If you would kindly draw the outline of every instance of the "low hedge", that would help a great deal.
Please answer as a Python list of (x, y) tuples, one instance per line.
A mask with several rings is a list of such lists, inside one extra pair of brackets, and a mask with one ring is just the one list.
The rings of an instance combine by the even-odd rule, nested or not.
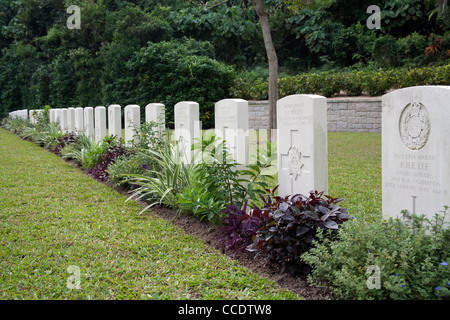
[[(331, 97), (343, 92), (350, 96), (358, 96), (364, 94), (368, 94), (371, 96), (379, 96), (385, 94), (389, 89), (426, 85), (450, 85), (450, 64), (438, 67), (429, 67), (409, 69), (400, 69), (368, 71), (335, 72), (307, 73), (279, 78), (278, 83), (279, 98), (294, 94), (319, 94), (327, 97)], [(268, 85), (267, 80), (261, 78), (257, 79), (248, 79), (242, 75), (235, 78), (234, 82), (230, 89), (230, 95), (249, 100), (264, 100), (268, 99)]]

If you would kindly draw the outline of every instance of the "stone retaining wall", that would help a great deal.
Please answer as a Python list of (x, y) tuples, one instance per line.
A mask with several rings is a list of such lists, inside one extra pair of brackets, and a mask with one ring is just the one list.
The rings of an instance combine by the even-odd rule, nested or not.
[[(327, 101), (328, 106), (327, 110), (328, 124), (328, 132), (362, 132), (381, 133), (381, 97), (341, 97), (339, 98), (328, 98)], [(249, 101), (249, 129), (268, 129), (268, 101)]]

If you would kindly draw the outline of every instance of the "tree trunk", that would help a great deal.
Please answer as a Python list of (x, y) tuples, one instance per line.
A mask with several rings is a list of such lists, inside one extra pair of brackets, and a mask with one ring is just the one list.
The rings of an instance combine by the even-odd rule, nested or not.
[[(268, 18), (264, 5), (264, 0), (252, 0), (252, 4), (259, 18), (260, 23), (264, 40), (265, 47), (267, 55), (269, 67), (269, 93), (268, 91), (269, 99), (269, 125), (271, 129), (276, 129), (276, 103), (278, 99), (278, 88), (277, 84), (278, 76), (278, 60), (276, 52), (273, 43), (270, 30)], [(269, 133), (269, 137), (271, 140), (271, 136)]]

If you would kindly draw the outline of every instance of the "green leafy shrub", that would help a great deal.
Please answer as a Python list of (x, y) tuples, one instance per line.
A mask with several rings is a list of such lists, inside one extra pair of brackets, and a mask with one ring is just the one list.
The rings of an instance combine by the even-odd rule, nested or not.
[(75, 160), (80, 166), (83, 162), (86, 167), (84, 168), (90, 168), (94, 166), (95, 162), (90, 166), (84, 158), (87, 153), (89, 155), (93, 153), (92, 151), (94, 147), (98, 147), (99, 153), (100, 155), (102, 149), (100, 148), (100, 144), (96, 144), (94, 140), (93, 142), (88, 136), (84, 135), (73, 135), (77, 137), (73, 141), (69, 141), (60, 149), (59, 153), (62, 158), (66, 159)]
[(25, 128), (30, 127), (29, 120), (18, 117), (7, 117), (2, 120), (2, 126), (7, 130), (15, 134), (18, 134), (22, 132)]
[[(403, 219), (398, 218), (369, 223), (359, 219), (353, 219), (345, 224), (338, 232), (339, 241), (331, 241), (326, 238), (324, 233), (318, 234), (313, 246), (308, 253), (302, 256), (303, 260), (314, 268), (309, 279), (316, 284), (327, 284), (339, 297), (354, 299), (450, 299), (450, 269), (448, 265), (450, 257), (450, 229), (444, 226), (444, 218), (448, 209), (446, 206), (442, 214), (437, 214), (431, 219), (415, 215), (409, 216), (404, 213)], [(378, 268), (379, 274), (378, 283), (371, 277)]]
[(174, 120), (173, 108), (169, 107), (180, 101), (195, 101), (199, 103), (201, 119), (204, 128), (209, 128), (213, 126), (214, 120), (213, 114), (214, 110), (214, 103), (228, 96), (228, 89), (234, 77), (234, 69), (210, 57), (210, 43), (184, 39), (178, 39), (156, 43), (148, 42), (147, 46), (136, 52), (127, 65), (130, 71), (134, 76), (131, 86), (137, 104), (145, 105), (148, 101), (161, 102), (167, 106), (167, 122), (170, 126)]
[[(60, 151), (60, 155), (64, 158), (74, 160), (85, 169), (91, 169), (95, 167), (106, 160), (104, 157), (109, 153), (113, 153), (118, 156), (123, 152), (113, 152), (112, 150), (117, 148), (121, 150), (123, 149), (123, 140), (117, 138), (113, 136), (107, 136), (102, 141), (98, 142), (91, 140), (88, 136), (81, 134), (74, 139), (74, 141), (68, 141)], [(111, 162), (109, 158), (108, 163)], [(110, 158), (116, 156), (111, 156)]]
[(146, 155), (142, 152), (134, 152), (136, 153), (126, 154), (119, 157), (112, 163), (108, 167), (107, 171), (108, 175), (108, 178), (114, 185), (128, 188), (132, 186), (132, 181), (127, 180), (127, 174), (131, 174), (144, 175), (154, 162), (151, 158)]
[(17, 133), (18, 135), (24, 139), (33, 141), (34, 142), (38, 144), (41, 144), (37, 142), (42, 139), (42, 134), (36, 127), (29, 125), (31, 126), (27, 126), (23, 127), (21, 131)]
[(278, 79), (278, 86), (279, 96), (282, 97), (294, 94), (303, 94), (305, 93), (305, 89), (303, 87), (301, 83), (301, 75), (296, 75), (298, 76), (290, 76)]
[(131, 149), (160, 149), (168, 138), (168, 131), (160, 133), (157, 129), (158, 129), (158, 123), (154, 121), (146, 122), (148, 121), (143, 121), (139, 126), (133, 126), (134, 130), (133, 140), (132, 138), (131, 143)]
[(268, 84), (266, 79), (262, 78), (245, 77), (245, 74), (241, 74), (235, 78), (230, 86), (229, 91), (230, 96), (237, 97), (248, 100), (268, 100)]
[(184, 189), (178, 196), (177, 202), (179, 205), (183, 213), (191, 214), (201, 220), (205, 219), (212, 223), (216, 223), (220, 222), (222, 216), (222, 212), (227, 203), (224, 194), (211, 193), (211, 189), (215, 188), (214, 182), (206, 184), (200, 183), (205, 181), (201, 175), (205, 172), (194, 172), (194, 179), (192, 179), (192, 183), (189, 187)]
[(348, 72), (342, 74), (342, 90), (346, 92), (347, 95), (352, 96), (359, 96), (362, 94), (363, 90), (363, 72)]
[(51, 150), (57, 142), (58, 140), (62, 138), (64, 134), (60, 131), (58, 124), (54, 123), (50, 123), (46, 126), (46, 130), (44, 132), (43, 138), (42, 140), (44, 148)]
[(449, 64), (433, 69), (433, 71), (430, 75), (430, 80), (429, 78), (428, 83), (431, 85), (449, 85), (450, 81), (450, 64)]
[(362, 84), (361, 89), (365, 92), (372, 96), (380, 96), (384, 94), (396, 84), (396, 78), (394, 77), (392, 72), (374, 71), (375, 72), (370, 72), (364, 75)]
[(202, 219), (206, 218), (209, 222), (217, 222), (221, 221), (226, 205), (236, 205), (241, 208), (248, 201), (256, 202), (259, 198), (258, 194), (268, 187), (268, 183), (273, 177), (265, 172), (265, 169), (269, 168), (273, 159), (270, 142), (266, 146), (267, 150), (258, 149), (257, 153), (260, 157), (250, 164), (245, 166), (238, 163), (232, 159), (225, 141), (216, 137), (214, 133), (207, 133), (201, 139), (197, 139), (193, 145), (193, 150), (195, 150), (197, 155), (201, 155), (201, 161), (198, 162), (193, 169), (189, 187), (183, 189), (178, 196), (178, 202), (183, 211), (190, 213)]
[(319, 94), (320, 94), (326, 97), (332, 97), (335, 95), (340, 93), (342, 87), (342, 83), (343, 81), (342, 76), (338, 73), (328, 73), (328, 72), (323, 74), (323, 79), (321, 87), (319, 90)]
[(49, 119), (49, 110), (52, 108), (48, 105), (45, 105), (41, 112), (37, 112), (39, 111), (34, 111), (32, 112), (36, 120), (35, 128), (36, 126), (40, 131), (44, 131), (46, 129), (50, 122)]
[(60, 155), (61, 150), (67, 146), (74, 143), (78, 140), (78, 136), (74, 133), (70, 132), (71, 133), (65, 133), (55, 138), (57, 139), (49, 143), (50, 151), (51, 152), (57, 155)]
[(402, 88), (414, 86), (430, 85), (430, 79), (433, 79), (433, 75), (434, 71), (432, 68), (421, 68), (419, 69), (413, 69), (409, 70), (400, 78), (399, 87)]
[(381, 36), (374, 41), (372, 51), (372, 57), (380, 66), (385, 67), (396, 67), (398, 64), (398, 58), (399, 46), (396, 39), (391, 35), (385, 35)]
[(117, 186), (120, 186), (128, 188), (134, 184), (129, 180), (127, 175), (130, 174), (144, 175), (146, 173), (159, 169), (158, 162), (148, 154), (147, 150), (151, 149), (157, 151), (162, 151), (168, 139), (168, 131), (161, 133), (157, 130), (159, 125), (153, 121), (148, 122), (143, 122), (138, 126), (134, 126), (135, 133), (131, 141), (131, 145), (128, 152), (125, 154), (116, 158), (114, 162), (110, 163), (107, 169), (108, 179)]
[(106, 181), (108, 178), (108, 166), (115, 162), (116, 159), (125, 154), (127, 154), (127, 149), (124, 144), (123, 140), (117, 139), (110, 139), (106, 141), (107, 145), (107, 149), (105, 153), (101, 154), (99, 162), (97, 165), (89, 170), (89, 174), (96, 179), (100, 181)]
[(421, 65), (425, 59), (425, 54), (424, 56), (425, 49), (427, 45), (427, 40), (425, 36), (421, 35), (416, 32), (414, 32), (409, 35), (405, 37), (401, 38), (397, 40), (399, 51), (402, 57), (403, 63), (408, 63), (412, 65)]
[[(358, 96), (364, 93), (367, 93), (372, 96), (379, 96), (391, 89), (413, 86), (428, 85), (448, 85), (450, 82), (450, 64), (441, 66), (418, 68), (402, 68), (387, 70), (383, 69), (359, 71), (325, 72), (319, 73), (306, 73), (293, 76), (282, 77), (278, 79), (278, 89), (280, 98), (294, 94), (320, 94), (330, 98), (342, 91), (349, 96)], [(251, 78), (245, 80), (241, 74), (230, 88), (231, 95), (242, 97), (249, 100), (262, 100), (267, 99), (267, 81), (260, 78), (256, 80)], [(261, 86), (266, 91), (260, 91)]]

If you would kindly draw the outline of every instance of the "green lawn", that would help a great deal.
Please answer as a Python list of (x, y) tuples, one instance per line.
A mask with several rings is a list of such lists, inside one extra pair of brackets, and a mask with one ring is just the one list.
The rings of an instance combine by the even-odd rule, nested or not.
[[(273, 282), (261, 277), (239, 266), (237, 262), (211, 248), (195, 237), (185, 234), (182, 230), (151, 214), (138, 215), (142, 208), (134, 202), (125, 202), (126, 198), (110, 188), (92, 179), (51, 153), (0, 128), (0, 298), (5, 299), (299, 299), (297, 295), (279, 287)], [(77, 266), (80, 271), (80, 290), (67, 288), (67, 282), (71, 283), (75, 274), (67, 272), (68, 266)]]
[(382, 185), (381, 180), (381, 134), (367, 133), (328, 133), (329, 173), (329, 194), (334, 197), (342, 197), (347, 199), (339, 204), (342, 206), (348, 208), (350, 214), (354, 216), (363, 217), (367, 219), (375, 219), (381, 216)]
[[(110, 188), (88, 177), (53, 154), (4, 130), (0, 129), (0, 292), (0, 298), (5, 299), (299, 299), (297, 295), (280, 288), (276, 284), (241, 267), (233, 260), (211, 248), (195, 237), (187, 235), (180, 229), (150, 213), (140, 216), (141, 207), (133, 202), (124, 203), (126, 198)], [(329, 195), (347, 198), (340, 204), (348, 209), (351, 215), (369, 218), (379, 216), (381, 211), (381, 135), (364, 133), (329, 133), (328, 138), (329, 164)], [(70, 266), (79, 267), (81, 290), (69, 290), (66, 282), (74, 275), (66, 270)]]

